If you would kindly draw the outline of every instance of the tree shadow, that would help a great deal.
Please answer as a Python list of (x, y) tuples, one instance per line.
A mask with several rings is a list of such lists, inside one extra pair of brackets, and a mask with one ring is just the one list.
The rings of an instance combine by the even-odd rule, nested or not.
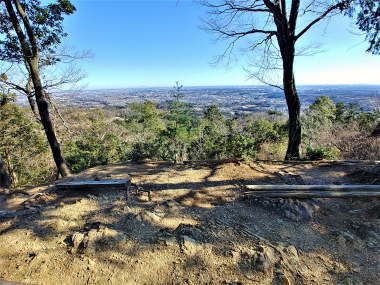
[[(104, 191), (77, 191), (57, 192), (52, 186), (43, 192), (47, 199), (35, 200), (28, 208), (37, 210), (26, 215), (1, 219), (0, 237), (25, 230), (33, 237), (45, 242), (60, 238), (68, 239), (59, 247), (74, 257), (89, 256), (101, 264), (121, 269), (133, 259), (139, 258), (142, 253), (152, 251), (165, 246), (160, 244), (158, 237), (163, 232), (177, 239), (175, 231), (181, 223), (204, 229), (209, 237), (203, 240), (189, 239), (190, 243), (200, 243), (219, 249), (226, 246), (243, 248), (250, 247), (254, 244), (266, 244), (275, 245), (283, 243), (293, 245), (302, 250), (302, 254), (308, 257), (324, 252), (341, 260), (345, 257), (348, 263), (362, 260), (336, 250), (336, 237), (331, 233), (336, 229), (342, 232), (347, 231), (356, 237), (347, 223), (348, 218), (336, 213), (349, 211), (352, 203), (335, 199), (325, 199), (323, 208), (314, 221), (304, 222), (295, 222), (287, 220), (274, 209), (239, 199), (242, 186), (247, 184), (294, 183), (294, 175), (298, 175), (307, 182), (333, 170), (341, 175), (328, 181), (340, 182), (354, 167), (345, 166), (334, 168), (325, 165), (309, 168), (298, 165), (297, 170), (287, 165), (270, 171), (262, 164), (246, 163), (252, 171), (259, 172), (265, 176), (248, 179), (218, 179), (218, 171), (223, 164), (186, 165), (175, 167), (175, 171), (181, 174), (190, 168), (200, 170), (209, 170), (201, 181), (193, 182), (159, 183), (138, 183), (141, 187), (152, 192), (153, 201), (149, 201), (144, 193), (132, 196), (126, 202), (124, 192), (120, 190)], [(103, 236), (95, 237), (93, 251), (73, 251), (70, 242), (74, 233), (90, 234), (91, 226), (96, 223), (116, 236), (110, 236), (111, 243)], [(153, 165), (148, 165), (145, 173), (142, 165), (136, 169), (127, 168), (129, 175), (156, 175), (166, 169), (169, 164), (158, 164), (157, 168)], [(190, 267), (200, 263), (200, 256), (187, 256), (183, 266)], [(332, 270), (331, 275), (336, 283), (350, 273), (338, 273)], [(182, 249), (175, 241), (173, 248), (180, 254)], [(362, 268), (357, 274), (375, 274)], [(367, 216), (355, 217), (349, 215), (360, 223)], [(120, 166), (115, 175), (126, 175)], [(94, 171), (80, 177), (85, 180), (97, 171)], [(121, 254), (122, 259), (116, 258), (113, 253)], [(126, 248), (125, 243), (132, 241), (132, 245)], [(76, 214), (75, 219), (70, 216), (71, 212)], [(118, 241), (118, 235), (124, 237)], [(284, 169), (293, 171), (285, 173)], [(97, 229), (99, 235), (104, 233)]]

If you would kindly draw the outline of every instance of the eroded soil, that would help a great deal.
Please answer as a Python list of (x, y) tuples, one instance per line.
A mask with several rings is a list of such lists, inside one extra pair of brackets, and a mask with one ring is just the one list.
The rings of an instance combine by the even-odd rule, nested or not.
[[(373, 167), (373, 163), (280, 163), (229, 161), (214, 162), (210, 161), (175, 166), (161, 162), (149, 162), (102, 166), (87, 170), (67, 180), (122, 179), (130, 178), (135, 185), (127, 202), (124, 190), (80, 191), (56, 191), (53, 184), (24, 188), (11, 192), (2, 191), (0, 195), (0, 251), (0, 279), (28, 284), (279, 284), (285, 285), (289, 284), (380, 284), (380, 204), (379, 199), (327, 199), (292, 201), (269, 199), (265, 202), (241, 198), (242, 184), (379, 184), (375, 177), (360, 177), (366, 169)], [(279, 205), (298, 208), (302, 202), (315, 205), (312, 219), (291, 219)], [(150, 190), (151, 200), (147, 197)]]

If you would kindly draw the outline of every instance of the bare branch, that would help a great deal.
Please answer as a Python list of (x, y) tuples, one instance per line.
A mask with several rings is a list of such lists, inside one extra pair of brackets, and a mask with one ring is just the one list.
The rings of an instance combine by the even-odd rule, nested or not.
[(284, 88), (278, 85), (274, 84), (271, 83), (267, 81), (262, 77), (259, 74), (255, 73), (251, 73), (250, 75), (250, 79), (251, 78), (255, 79), (264, 84), (272, 87), (277, 88), (283, 91), (284, 89)]
[(229, 11), (250, 12), (270, 12), (270, 10), (266, 8), (265, 9), (266, 5), (265, 5), (259, 1), (255, 0), (252, 4), (248, 6), (244, 6), (240, 5), (234, 1), (225, 1), (224, 0), (222, 4), (210, 4), (212, 3), (205, 1), (201, 1), (202, 5), (208, 8), (213, 8), (215, 14), (221, 14), (225, 13)]
[(69, 133), (71, 132), (69, 128), (66, 123), (66, 122), (58, 108), (56, 103), (52, 97), (49, 93), (46, 93), (47, 98), (50, 104), (53, 108), (56, 114), (57, 114), (63, 125)]
[(323, 13), (318, 17), (312, 21), (303, 29), (295, 36), (295, 40), (297, 40), (312, 27), (327, 16), (334, 11), (338, 9), (342, 9), (343, 8), (347, 1), (343, 1), (331, 6)]
[(15, 90), (20, 91), (24, 93), (27, 93), (27, 90), (21, 86), (17, 84), (10, 82), (6, 80), (0, 79), (0, 82), (8, 86), (11, 90)]

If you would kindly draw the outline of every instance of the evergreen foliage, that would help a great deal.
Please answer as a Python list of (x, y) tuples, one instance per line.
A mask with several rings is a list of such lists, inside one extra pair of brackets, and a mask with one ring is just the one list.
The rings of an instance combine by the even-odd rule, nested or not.
[(11, 180), (11, 185), (20, 185), (35, 182), (45, 178), (49, 175), (49, 169), (45, 167), (37, 167), (44, 163), (44, 160), (48, 157), (47, 153), (48, 147), (42, 131), (40, 125), (32, 120), (24, 110), (12, 103), (12, 97), (1, 94), (3, 104), (0, 104), (0, 155), (3, 159)]
[[(281, 159), (286, 150), (287, 138), (287, 122), (273, 119), (271, 114), (229, 116), (225, 114), (215, 105), (207, 106), (201, 114), (196, 112), (179, 98), (161, 106), (151, 101), (130, 104), (122, 109), (68, 109), (62, 114), (70, 127), (70, 133), (62, 125), (58, 130), (58, 134), (61, 138), (64, 154), (71, 171), (78, 172), (93, 166), (141, 159), (164, 160), (180, 163), (189, 160), (224, 159), (228, 158), (261, 159)], [(366, 112), (356, 104), (333, 103), (328, 97), (324, 96), (316, 99), (303, 114), (302, 121), (304, 128), (303, 139), (303, 157), (308, 160), (349, 158), (372, 159), (380, 159), (380, 152), (374, 138), (368, 138), (380, 116), (378, 111)], [(3, 94), (0, 98), (1, 105), (0, 110), (0, 156), (4, 160), (14, 185), (40, 182), (53, 178), (54, 169), (40, 125), (33, 120), (31, 114), (13, 104), (11, 96)]]
[[(45, 5), (42, 4), (40, 0), (21, 0), (19, 1), (28, 17), (34, 34), (37, 40), (37, 45), (40, 52), (46, 54), (55, 55), (56, 49), (64, 38), (68, 34), (64, 32), (63, 25), (64, 16), (69, 15), (75, 12), (75, 8), (69, 0), (61, 0)], [(2, 3), (0, 3), (0, 33), (2, 36), (0, 40), (0, 60), (10, 62), (23, 62), (24, 58), (22, 48), (20, 44), (8, 13)], [(56, 63), (54, 61), (59, 59), (51, 56), (51, 60), (50, 64)]]
[[(372, 0), (353, 0), (357, 12), (356, 17), (356, 23), (359, 29), (366, 34), (366, 38), (369, 44), (367, 51), (375, 54), (380, 54), (380, 2)], [(349, 12), (350, 15), (354, 15), (355, 9), (351, 9)]]

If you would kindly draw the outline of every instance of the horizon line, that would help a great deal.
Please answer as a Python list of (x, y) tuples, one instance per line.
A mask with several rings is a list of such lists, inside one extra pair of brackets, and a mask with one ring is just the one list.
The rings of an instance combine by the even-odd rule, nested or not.
[[(156, 88), (171, 89), (175, 87), (174, 85), (172, 86), (157, 86), (151, 85), (153, 86), (146, 85), (148, 86), (140, 86), (118, 87), (100, 87), (81, 89), (68, 89), (60, 91), (58, 92), (73, 91), (86, 91), (105, 90), (109, 90), (132, 89), (139, 89)], [(183, 89), (190, 88), (211, 88), (222, 87), (226, 88), (231, 87), (267, 87), (277, 89), (279, 89), (273, 86), (256, 84), (250, 85), (241, 85), (237, 84), (239, 85), (183, 85)], [(349, 84), (342, 84), (336, 83), (338, 84), (300, 84), (296, 85), (299, 87), (316, 86), (369, 86), (376, 86), (380, 87), (380, 83), (378, 84), (367, 83)]]

